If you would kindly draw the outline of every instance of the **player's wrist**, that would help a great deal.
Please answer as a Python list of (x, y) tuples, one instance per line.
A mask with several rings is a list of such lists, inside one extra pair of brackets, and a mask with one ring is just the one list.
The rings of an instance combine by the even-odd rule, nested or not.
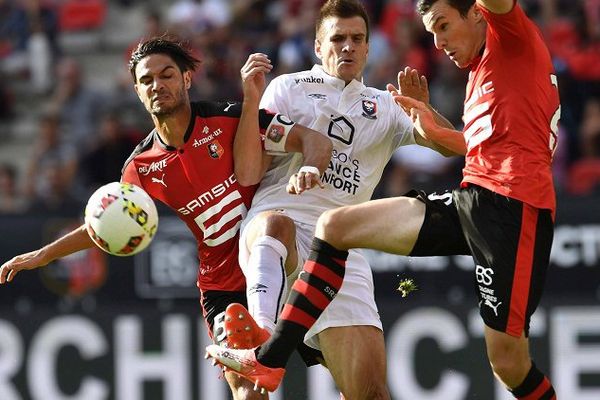
[(305, 165), (300, 168), (298, 172), (300, 173), (304, 172), (305, 173), (310, 173), (316, 175), (320, 175), (320, 171), (317, 167), (313, 166)]

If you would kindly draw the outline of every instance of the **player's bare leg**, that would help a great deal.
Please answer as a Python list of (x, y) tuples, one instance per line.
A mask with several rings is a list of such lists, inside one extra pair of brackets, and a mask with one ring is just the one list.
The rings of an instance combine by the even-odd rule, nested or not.
[(225, 372), (225, 378), (228, 383), (230, 388), (233, 395), (233, 400), (268, 400), (269, 396), (268, 393), (262, 394), (259, 392), (254, 390), (254, 384), (247, 380), (232, 372)]
[(518, 338), (485, 326), (484, 331), (488, 358), (494, 374), (517, 399), (542, 399), (557, 400), (556, 393), (548, 377), (544, 375), (531, 360), (529, 350), (529, 340), (523, 335)]
[(425, 216), (425, 204), (416, 198), (402, 197), (397, 197), (370, 201), (362, 204), (326, 211), (319, 219), (316, 229), (315, 235), (337, 249), (344, 250), (354, 248), (369, 248), (390, 253), (406, 255), (410, 253), (415, 244)]
[(484, 329), (485, 335), (486, 345), (489, 361), (495, 376), (506, 386), (511, 389), (520, 385), (524, 380), (532, 365), (529, 350), (528, 340), (524, 335), (519, 338), (514, 337), (486, 326)]
[(319, 341), (326, 364), (330, 371), (338, 388), (342, 392), (343, 400), (389, 400), (390, 396), (386, 383), (387, 372), (386, 367), (386, 357), (383, 332), (374, 326), (351, 326), (345, 327), (328, 328), (318, 334)]

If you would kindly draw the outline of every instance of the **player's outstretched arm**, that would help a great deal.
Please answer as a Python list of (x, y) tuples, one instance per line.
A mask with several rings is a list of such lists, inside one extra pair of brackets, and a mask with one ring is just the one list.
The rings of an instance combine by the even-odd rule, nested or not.
[(424, 103), (409, 97), (398, 95), (394, 95), (394, 100), (403, 107), (407, 111), (413, 122), (418, 135), (416, 135), (416, 140), (418, 144), (428, 146), (444, 155), (465, 155), (467, 150), (463, 135), (461, 132), (439, 125), (434, 118), (434, 114)]
[(53, 261), (84, 249), (95, 246), (93, 242), (86, 231), (85, 226), (83, 225), (74, 230), (53, 242), (37, 250), (15, 256), (0, 267), (0, 284), (12, 281), (18, 272), (25, 270), (30, 270), (44, 266)]
[(515, 1), (513, 0), (476, 0), (477, 4), (483, 7), (496, 14), (505, 14), (511, 11), (514, 5)]
[(250, 55), (240, 71), (244, 98), (242, 105), (242, 110), (234, 142), (234, 170), (236, 178), (241, 185), (248, 186), (260, 182), (271, 160), (271, 156), (262, 151), (263, 146), (259, 131), (259, 103), (266, 85), (265, 76), (272, 68), (271, 62), (265, 54), (255, 53)]

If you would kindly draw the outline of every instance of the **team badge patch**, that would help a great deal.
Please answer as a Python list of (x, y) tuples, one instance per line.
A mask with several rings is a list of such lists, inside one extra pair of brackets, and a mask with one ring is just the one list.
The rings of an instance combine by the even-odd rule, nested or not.
[(284, 127), (280, 125), (272, 124), (268, 132), (267, 133), (267, 139), (274, 143), (279, 143), (285, 134), (285, 129)]
[(370, 100), (362, 100), (362, 107), (363, 111), (362, 116), (369, 119), (375, 119), (378, 117), (376, 116), (377, 110), (377, 104), (374, 102)]
[(219, 159), (223, 155), (224, 151), (223, 147), (220, 144), (218, 140), (214, 140), (213, 142), (209, 143), (207, 147), (209, 154), (211, 158)]

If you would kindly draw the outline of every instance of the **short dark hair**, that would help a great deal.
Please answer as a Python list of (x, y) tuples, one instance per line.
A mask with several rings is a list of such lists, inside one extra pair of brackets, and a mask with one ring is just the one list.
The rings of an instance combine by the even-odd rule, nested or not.
[(200, 62), (200, 60), (193, 56), (190, 49), (182, 42), (173, 37), (162, 35), (145, 40), (140, 42), (132, 52), (129, 61), (129, 69), (135, 83), (137, 81), (135, 69), (139, 62), (144, 58), (152, 54), (163, 54), (169, 56), (176, 64), (182, 72), (191, 71), (195, 71)]
[(315, 28), (317, 38), (324, 20), (330, 17), (350, 18), (358, 16), (364, 19), (366, 26), (366, 40), (368, 43), (369, 37), (369, 19), (366, 10), (360, 1), (356, 0), (328, 0), (321, 8), (317, 19)]
[[(451, 7), (456, 9), (463, 18), (467, 16), (468, 12), (475, 2), (475, 0), (443, 0)], [(422, 16), (426, 14), (429, 10), (438, 0), (418, 0), (416, 7), (417, 12)]]

